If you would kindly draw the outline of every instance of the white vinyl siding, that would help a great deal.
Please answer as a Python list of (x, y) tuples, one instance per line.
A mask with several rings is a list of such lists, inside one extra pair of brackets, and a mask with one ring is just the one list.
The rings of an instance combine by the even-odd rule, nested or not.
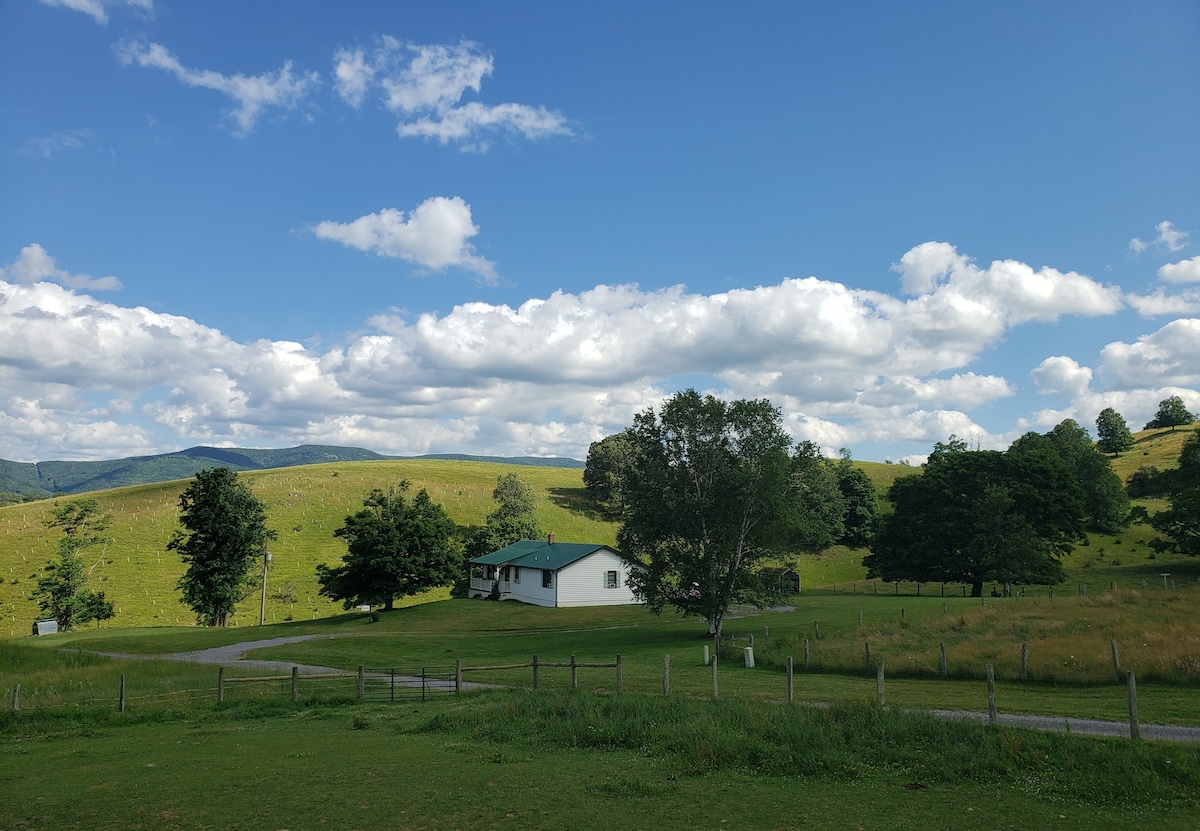
[[(632, 594), (628, 586), (628, 567), (615, 552), (607, 548), (601, 548), (586, 557), (571, 564), (557, 573), (557, 606), (588, 606), (633, 604), (639, 602)], [(617, 588), (606, 588), (609, 570), (617, 573)]]

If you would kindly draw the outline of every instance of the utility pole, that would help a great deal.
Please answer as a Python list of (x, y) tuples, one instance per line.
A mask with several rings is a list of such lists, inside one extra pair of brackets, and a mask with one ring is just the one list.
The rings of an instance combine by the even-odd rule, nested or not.
[(261, 600), (260, 607), (260, 626), (265, 624), (265, 609), (268, 567), (271, 561), (271, 554), (268, 547), (265, 549), (264, 562), (262, 578)]

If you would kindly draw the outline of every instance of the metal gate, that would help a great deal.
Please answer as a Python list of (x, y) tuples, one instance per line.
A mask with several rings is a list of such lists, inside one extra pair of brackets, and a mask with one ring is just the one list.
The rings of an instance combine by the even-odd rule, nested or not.
[(455, 692), (455, 668), (451, 666), (436, 666), (432, 667), (410, 667), (364, 668), (363, 687), (363, 699), (369, 701), (402, 701), (425, 700), (430, 696)]

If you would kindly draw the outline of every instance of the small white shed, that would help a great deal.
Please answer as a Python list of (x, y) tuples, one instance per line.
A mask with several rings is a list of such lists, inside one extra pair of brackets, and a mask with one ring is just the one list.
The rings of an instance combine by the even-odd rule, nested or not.
[(58, 622), (54, 619), (43, 619), (34, 621), (32, 629), (32, 635), (35, 636), (50, 634), (54, 634), (59, 631)]

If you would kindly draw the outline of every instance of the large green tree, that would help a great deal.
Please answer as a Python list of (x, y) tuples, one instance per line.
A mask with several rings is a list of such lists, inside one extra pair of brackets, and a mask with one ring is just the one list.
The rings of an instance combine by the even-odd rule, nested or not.
[(656, 413), (652, 408), (639, 414), (629, 432), (636, 456), (626, 479), (626, 511), (616, 541), (623, 556), (631, 562), (630, 586), (657, 613), (669, 605), (685, 615), (704, 618), (711, 634), (718, 634), (732, 603), (758, 600), (762, 588), (756, 574), (765, 559), (806, 548), (821, 548), (841, 533), (841, 514), (836, 513), (836, 526), (821, 509), (840, 496), (836, 479), (808, 445), (797, 454), (783, 427), (780, 412), (766, 400), (726, 402), (690, 389), (670, 397)]
[(265, 507), (231, 469), (222, 467), (200, 471), (179, 498), (181, 529), (176, 531), (167, 545), (168, 550), (178, 552), (187, 568), (177, 584), (182, 593), (181, 602), (190, 607), (204, 626), (225, 626), (237, 603), (248, 596), (256, 587), (257, 564), (265, 557), (268, 542), (275, 538), (275, 532), (267, 528)]
[(482, 556), (521, 540), (540, 539), (543, 535), (537, 519), (536, 497), (531, 486), (513, 472), (499, 477), (492, 495), (497, 507), (486, 517), (484, 526), (477, 528), (468, 539), (466, 554), (468, 558)]
[(1153, 515), (1150, 520), (1152, 527), (1167, 537), (1151, 541), (1151, 545), (1161, 551), (1174, 551), (1189, 555), (1200, 555), (1200, 433), (1195, 433), (1183, 444), (1177, 468), (1159, 474), (1161, 485), (1167, 496), (1170, 507)]
[(110, 542), (106, 532), (111, 523), (111, 516), (101, 512), (96, 500), (89, 498), (69, 502), (55, 510), (53, 517), (45, 523), (48, 528), (61, 530), (62, 534), (58, 547), (58, 557), (45, 567), (46, 574), (38, 580), (31, 598), (38, 602), (41, 613), (54, 618), (62, 630), (71, 630), (76, 622), (87, 622), (79, 618), (93, 619), (88, 617), (90, 598), (83, 587), (88, 576), (83, 556), (85, 549)]
[(838, 542), (853, 547), (862, 547), (870, 544), (878, 519), (878, 503), (876, 490), (872, 481), (862, 469), (854, 466), (849, 451), (843, 448), (840, 459), (834, 464), (839, 489), (845, 502), (844, 530)]
[(1158, 410), (1155, 417), (1145, 425), (1145, 430), (1169, 427), (1173, 432), (1176, 426), (1184, 426), (1195, 422), (1195, 417), (1186, 407), (1180, 396), (1173, 395), (1159, 402)]
[(1060, 559), (1084, 533), (1086, 514), (1084, 495), (1069, 466), (1049, 446), (1028, 447), (1003, 453), (995, 451), (969, 451), (952, 443), (931, 455), (922, 474), (896, 479), (889, 491), (894, 511), (882, 520), (871, 553), (863, 560), (870, 576), (889, 580), (960, 582), (972, 585), (972, 596), (981, 596), (984, 581), (1053, 584), (1064, 579)]
[(1129, 497), (1119, 476), (1112, 470), (1111, 461), (1092, 440), (1090, 434), (1072, 419), (1065, 419), (1044, 435), (1030, 432), (1016, 440), (1010, 448), (1010, 452), (1022, 452), (1035, 449), (1049, 450), (1057, 454), (1066, 464), (1082, 490), (1085, 505), (1087, 529), (1098, 532), (1113, 533), (1126, 526), (1129, 513)]
[(619, 512), (624, 510), (624, 482), (633, 458), (633, 444), (626, 430), (606, 437), (590, 445), (583, 475), (584, 485), (594, 499), (607, 503)]
[(1134, 445), (1134, 439), (1124, 418), (1112, 408), (1105, 408), (1099, 414), (1096, 421), (1098, 449), (1103, 453), (1110, 453), (1114, 456), (1132, 449)]
[(348, 550), (340, 565), (331, 568), (325, 564), (317, 565), (319, 593), (334, 600), (340, 600), (347, 609), (360, 604), (383, 605), (385, 610), (392, 610), (396, 599), (450, 584), (459, 576), (462, 553), (461, 545), (454, 537), (456, 526), (440, 504), (434, 503), (424, 487), (411, 500), (405, 496), (410, 483), (403, 481), (386, 491), (375, 489), (364, 499), (362, 511), (346, 517), (342, 527), (334, 531), (334, 535), (345, 540)]

